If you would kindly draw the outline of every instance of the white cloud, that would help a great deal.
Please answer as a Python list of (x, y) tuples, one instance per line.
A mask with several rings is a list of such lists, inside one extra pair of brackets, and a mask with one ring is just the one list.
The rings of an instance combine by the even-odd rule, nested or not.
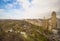
[[(22, 19), (22, 18), (43, 18), (44, 16), (47, 16), (48, 17), (52, 11), (56, 11), (57, 12), (59, 10), (59, 7), (54, 5), (57, 4), (59, 0), (33, 0), (31, 4), (28, 2), (28, 0), (17, 0), (17, 2), (20, 2), (20, 3), (23, 7), (25, 11), (17, 10), (17, 9), (12, 10), (8, 14), (7, 17), (9, 17), (9, 18), (14, 18), (14, 19)], [(9, 5), (8, 7), (12, 7), (12, 5)], [(31, 5), (31, 7), (29, 7)], [(15, 16), (14, 14), (16, 14)], [(14, 15), (14, 16), (13, 15)]]
[(3, 12), (5, 11), (2, 9), (0, 9), (0, 13)]
[(54, 2), (51, 0), (33, 0), (32, 5), (32, 7), (30, 8), (26, 8), (26, 12), (25, 12), (27, 16), (27, 17), (32, 18), (36, 17), (34, 18), (40, 17), (41, 18), (47, 15), (48, 15), (48, 11), (50, 15), (51, 10), (52, 11), (58, 11), (59, 8), (56, 6), (57, 7), (53, 6), (56, 5), (54, 4), (58, 2), (57, 1), (57, 0), (56, 1), (57, 2)]
[(22, 3), (23, 8), (26, 9), (29, 7), (30, 3), (29, 4), (28, 0), (18, 0), (16, 1)]
[(9, 4), (5, 5), (5, 8), (10, 9), (15, 5), (12, 4)]

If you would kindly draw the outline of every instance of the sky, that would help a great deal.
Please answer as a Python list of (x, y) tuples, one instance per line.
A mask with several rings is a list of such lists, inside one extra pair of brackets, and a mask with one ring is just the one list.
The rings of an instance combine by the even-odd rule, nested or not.
[(44, 18), (44, 16), (47, 18), (51, 17), (52, 10), (53, 12), (54, 10), (57, 14), (57, 17), (60, 18), (59, 15), (60, 17), (60, 0), (0, 0), (0, 19), (37, 19)]

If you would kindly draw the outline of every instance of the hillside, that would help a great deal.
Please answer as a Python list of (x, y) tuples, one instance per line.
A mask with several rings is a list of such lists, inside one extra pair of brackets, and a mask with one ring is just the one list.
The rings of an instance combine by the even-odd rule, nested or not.
[[(58, 33), (60, 33), (60, 31), (59, 29), (59, 31), (56, 35), (55, 33), (54, 35), (53, 33), (43, 29), (45, 27), (42, 27), (41, 21), (44, 21), (40, 19), (31, 19), (17, 20), (10, 20), (12, 19), (7, 20), (3, 19), (4, 20), (0, 20), (0, 40), (3, 41), (58, 41), (60, 38), (59, 39), (60, 34), (59, 35)], [(58, 19), (57, 22), (57, 28), (60, 28), (60, 19)]]
[[(43, 19), (29, 19), (25, 20), (25, 21), (38, 26), (42, 26), (43, 24)], [(59, 28), (60, 30), (60, 19), (57, 18), (57, 28)]]
[(29, 19), (25, 20), (25, 21), (38, 26), (42, 26), (42, 21), (44, 20), (40, 19)]
[(26, 20), (0, 20), (0, 40), (3, 41), (48, 41), (47, 37), (43, 35), (44, 30), (43, 29), (41, 26), (34, 25), (25, 21)]

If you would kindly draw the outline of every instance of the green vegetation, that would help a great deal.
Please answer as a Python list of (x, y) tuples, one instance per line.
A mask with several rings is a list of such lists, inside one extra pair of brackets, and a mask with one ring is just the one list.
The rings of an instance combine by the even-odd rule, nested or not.
[(44, 30), (43, 27), (40, 27), (29, 23), (23, 20), (13, 20), (15, 21), (12, 20), (10, 21), (4, 21), (0, 22), (0, 41), (47, 41), (47, 39), (43, 34)]

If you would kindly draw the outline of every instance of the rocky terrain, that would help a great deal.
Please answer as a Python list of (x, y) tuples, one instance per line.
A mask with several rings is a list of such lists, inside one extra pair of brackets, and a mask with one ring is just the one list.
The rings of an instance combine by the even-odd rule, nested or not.
[(26, 20), (0, 20), (0, 41), (48, 41), (47, 36), (46, 38), (43, 34), (44, 31), (42, 27), (40, 26), (34, 25), (30, 23), (25, 21)]
[(58, 28), (53, 30), (52, 32), (45, 30), (43, 28), (41, 24), (41, 21), (43, 20), (37, 19), (33, 19), (29, 20), (31, 19), (27, 20), (13, 20), (9, 19), (11, 20), (0, 20), (0, 41), (60, 41), (60, 28), (59, 30), (60, 24), (60, 18), (57, 22), (57, 26)]

